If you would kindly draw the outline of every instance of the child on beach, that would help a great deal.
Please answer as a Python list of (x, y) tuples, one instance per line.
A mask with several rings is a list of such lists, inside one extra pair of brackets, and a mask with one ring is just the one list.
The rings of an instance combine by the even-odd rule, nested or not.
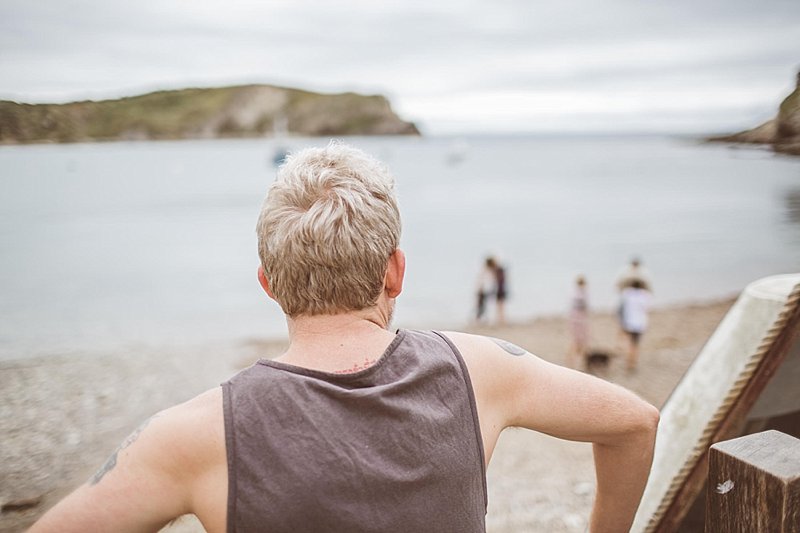
[(588, 301), (585, 277), (581, 275), (576, 278), (574, 292), (573, 296), (570, 303), (569, 317), (569, 324), (572, 341), (571, 349), (568, 353), (567, 364), (570, 368), (576, 368), (583, 363), (588, 348), (589, 336), (589, 330)]

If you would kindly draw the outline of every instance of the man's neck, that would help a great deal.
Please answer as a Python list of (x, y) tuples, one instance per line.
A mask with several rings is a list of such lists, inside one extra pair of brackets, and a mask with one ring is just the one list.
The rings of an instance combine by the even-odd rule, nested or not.
[(288, 319), (290, 345), (286, 352), (276, 359), (287, 364), (329, 372), (347, 373), (367, 368), (378, 360), (396, 335), (386, 329), (388, 325), (381, 314), (370, 310), (330, 315), (302, 316)]

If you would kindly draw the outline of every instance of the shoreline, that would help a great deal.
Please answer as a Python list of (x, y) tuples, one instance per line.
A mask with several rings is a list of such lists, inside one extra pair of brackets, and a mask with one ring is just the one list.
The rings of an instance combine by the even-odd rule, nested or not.
[[(146, 348), (96, 356), (74, 354), (30, 359), (30, 364), (18, 364), (26, 359), (0, 361), (0, 433), (4, 436), (0, 464), (0, 505), (9, 506), (0, 515), (0, 531), (22, 531), (53, 504), (90, 476), (122, 439), (145, 417), (215, 386), (259, 358), (277, 356), (287, 345), (286, 339), (249, 339), (192, 347)], [(529, 431), (511, 430), (502, 434), (487, 474), (489, 492), (488, 531), (495, 533), (535, 530), (559, 532), (584, 531), (595, 487), (590, 444), (563, 441)], [(627, 374), (617, 348), (617, 327), (614, 313), (602, 310), (591, 314), (591, 347), (613, 354), (604, 378), (628, 388), (656, 406), (661, 406), (735, 299), (727, 298), (654, 308), (651, 314), (651, 324), (642, 341), (639, 371)], [(569, 331), (565, 315), (546, 315), (501, 326), (463, 326), (463, 331), (506, 339), (551, 362), (564, 365), (569, 347)], [(169, 531), (201, 531), (194, 519), (178, 521)]]

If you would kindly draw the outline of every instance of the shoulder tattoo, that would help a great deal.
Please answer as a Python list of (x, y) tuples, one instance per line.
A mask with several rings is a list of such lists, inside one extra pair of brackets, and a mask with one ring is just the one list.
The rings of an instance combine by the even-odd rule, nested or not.
[(105, 475), (112, 470), (116, 466), (118, 453), (128, 447), (136, 441), (141, 433), (149, 423), (157, 415), (154, 415), (146, 420), (128, 436), (123, 441), (106, 461), (103, 465), (92, 477), (89, 482), (90, 485), (95, 485), (99, 483)]
[(520, 356), (524, 355), (528, 352), (520, 347), (514, 344), (501, 339), (494, 338), (490, 337), (491, 340), (507, 352), (512, 355), (516, 356)]

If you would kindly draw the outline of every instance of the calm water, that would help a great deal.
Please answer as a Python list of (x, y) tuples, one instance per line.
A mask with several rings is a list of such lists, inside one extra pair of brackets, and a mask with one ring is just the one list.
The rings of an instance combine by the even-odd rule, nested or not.
[[(585, 273), (594, 307), (614, 306), (613, 282), (617, 272), (633, 254), (641, 256), (654, 277), (656, 303), (665, 304), (733, 295), (756, 278), (800, 269), (800, 158), (775, 157), (763, 151), (704, 146), (669, 138), (490, 137), (460, 140), (440, 138), (354, 138), (349, 141), (385, 159), (396, 175), (404, 221), (402, 244), (408, 256), (407, 287), (398, 304), (396, 326), (459, 326), (472, 315), (474, 283), (484, 254), (495, 253), (507, 264), (511, 294), (508, 313), (513, 320), (564, 310), (575, 274)], [(280, 336), (286, 327), (278, 308), (261, 293), (255, 277), (257, 262), (254, 226), (263, 193), (275, 175), (271, 162), (274, 145), (265, 140), (239, 140), (0, 147), (0, 360), (68, 352), (134, 349), (138, 346)], [(294, 140), (292, 148), (325, 142), (319, 138)]]

